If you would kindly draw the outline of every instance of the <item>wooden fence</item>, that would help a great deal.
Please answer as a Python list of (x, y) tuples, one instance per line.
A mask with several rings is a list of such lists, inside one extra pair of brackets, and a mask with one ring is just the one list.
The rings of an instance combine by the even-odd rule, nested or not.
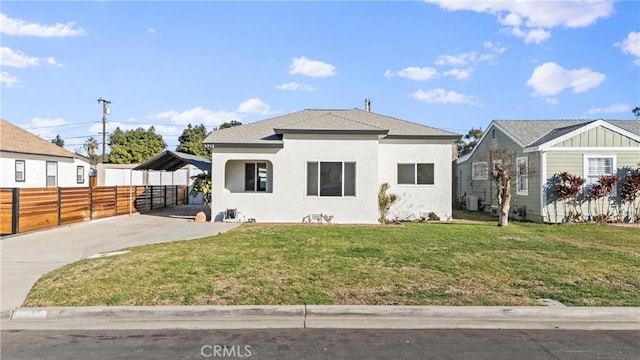
[(5, 235), (25, 232), (96, 219), (139, 212), (144, 213), (155, 209), (188, 203), (187, 186), (183, 185), (175, 186), (112, 186), (90, 187), (56, 188), (0, 188), (0, 234)]

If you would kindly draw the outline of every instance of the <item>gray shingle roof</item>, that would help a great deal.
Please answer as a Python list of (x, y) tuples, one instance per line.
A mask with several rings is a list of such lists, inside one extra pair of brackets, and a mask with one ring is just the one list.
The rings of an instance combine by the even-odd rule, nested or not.
[[(570, 132), (580, 128), (596, 120), (494, 120), (494, 123), (500, 126), (514, 138), (526, 146), (535, 146), (543, 144)], [(640, 136), (640, 121), (636, 120), (602, 120), (620, 128)]]
[(76, 158), (75, 154), (44, 139), (3, 119), (0, 119), (0, 151), (7, 152), (30, 154), (55, 156), (69, 158)]
[(216, 146), (251, 145), (282, 145), (280, 133), (291, 132), (321, 132), (325, 131), (346, 132), (358, 132), (386, 134), (387, 137), (426, 138), (445, 138), (453, 140), (460, 138), (459, 134), (383, 115), (357, 109), (342, 110), (336, 109), (308, 109), (257, 122), (215, 131), (205, 138), (204, 143)]

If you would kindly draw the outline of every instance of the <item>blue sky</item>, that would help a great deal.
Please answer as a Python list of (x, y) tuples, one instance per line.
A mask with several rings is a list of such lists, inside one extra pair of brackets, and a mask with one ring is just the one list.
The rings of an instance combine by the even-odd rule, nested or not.
[(461, 133), (473, 127), (486, 127), (492, 119), (520, 119), (597, 118), (634, 119), (630, 109), (640, 105), (640, 1), (581, 1), (432, 1), (400, 2), (213, 2), (147, 2), (137, 1), (45, 2), (3, 1), (0, 13), (1, 49), (0, 53), (1, 117), (49, 140), (60, 134), (69, 150), (80, 149), (89, 135), (101, 140), (101, 108), (97, 98), (112, 100), (107, 131), (118, 126), (124, 129), (154, 125), (172, 150), (176, 148), (177, 138), (187, 124), (205, 124), (210, 130), (225, 121), (236, 120), (246, 123), (309, 108), (364, 108), (364, 99), (370, 98), (375, 112)]

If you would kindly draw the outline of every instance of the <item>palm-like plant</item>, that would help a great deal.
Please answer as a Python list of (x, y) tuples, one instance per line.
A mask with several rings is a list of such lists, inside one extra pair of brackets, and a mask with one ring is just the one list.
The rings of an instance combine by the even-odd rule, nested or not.
[(98, 149), (98, 145), (99, 145), (96, 139), (92, 136), (86, 140), (83, 145), (84, 149), (86, 150), (87, 154), (91, 159), (94, 155), (96, 150)]
[(379, 221), (382, 225), (388, 223), (387, 217), (391, 206), (397, 201), (397, 195), (393, 194), (388, 194), (387, 192), (390, 186), (387, 182), (381, 184), (379, 189), (378, 196), (378, 200), (379, 212), (380, 216)]

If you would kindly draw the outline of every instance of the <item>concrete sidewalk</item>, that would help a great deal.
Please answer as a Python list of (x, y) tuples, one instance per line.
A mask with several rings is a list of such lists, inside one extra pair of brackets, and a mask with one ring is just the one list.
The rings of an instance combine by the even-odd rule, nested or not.
[(640, 307), (565, 307), (431, 306), (345, 306), (293, 305), (288, 306), (149, 306), (79, 307), (21, 308), (14, 310), (10, 319), (2, 321), (2, 330), (25, 330), (132, 329), (256, 329), (279, 328), (404, 329), (502, 329), (585, 330), (640, 330)]
[(70, 263), (95, 255), (130, 247), (172, 241), (194, 239), (219, 234), (239, 225), (239, 223), (198, 223), (191, 221), (202, 206), (177, 206), (173, 208), (167, 208), (147, 214), (136, 214), (113, 217), (65, 226), (24, 234), (4, 237), (0, 240), (1, 276), (1, 293), (0, 312), (5, 316), (11, 310), (22, 305), (29, 291), (39, 278), (49, 272)]

